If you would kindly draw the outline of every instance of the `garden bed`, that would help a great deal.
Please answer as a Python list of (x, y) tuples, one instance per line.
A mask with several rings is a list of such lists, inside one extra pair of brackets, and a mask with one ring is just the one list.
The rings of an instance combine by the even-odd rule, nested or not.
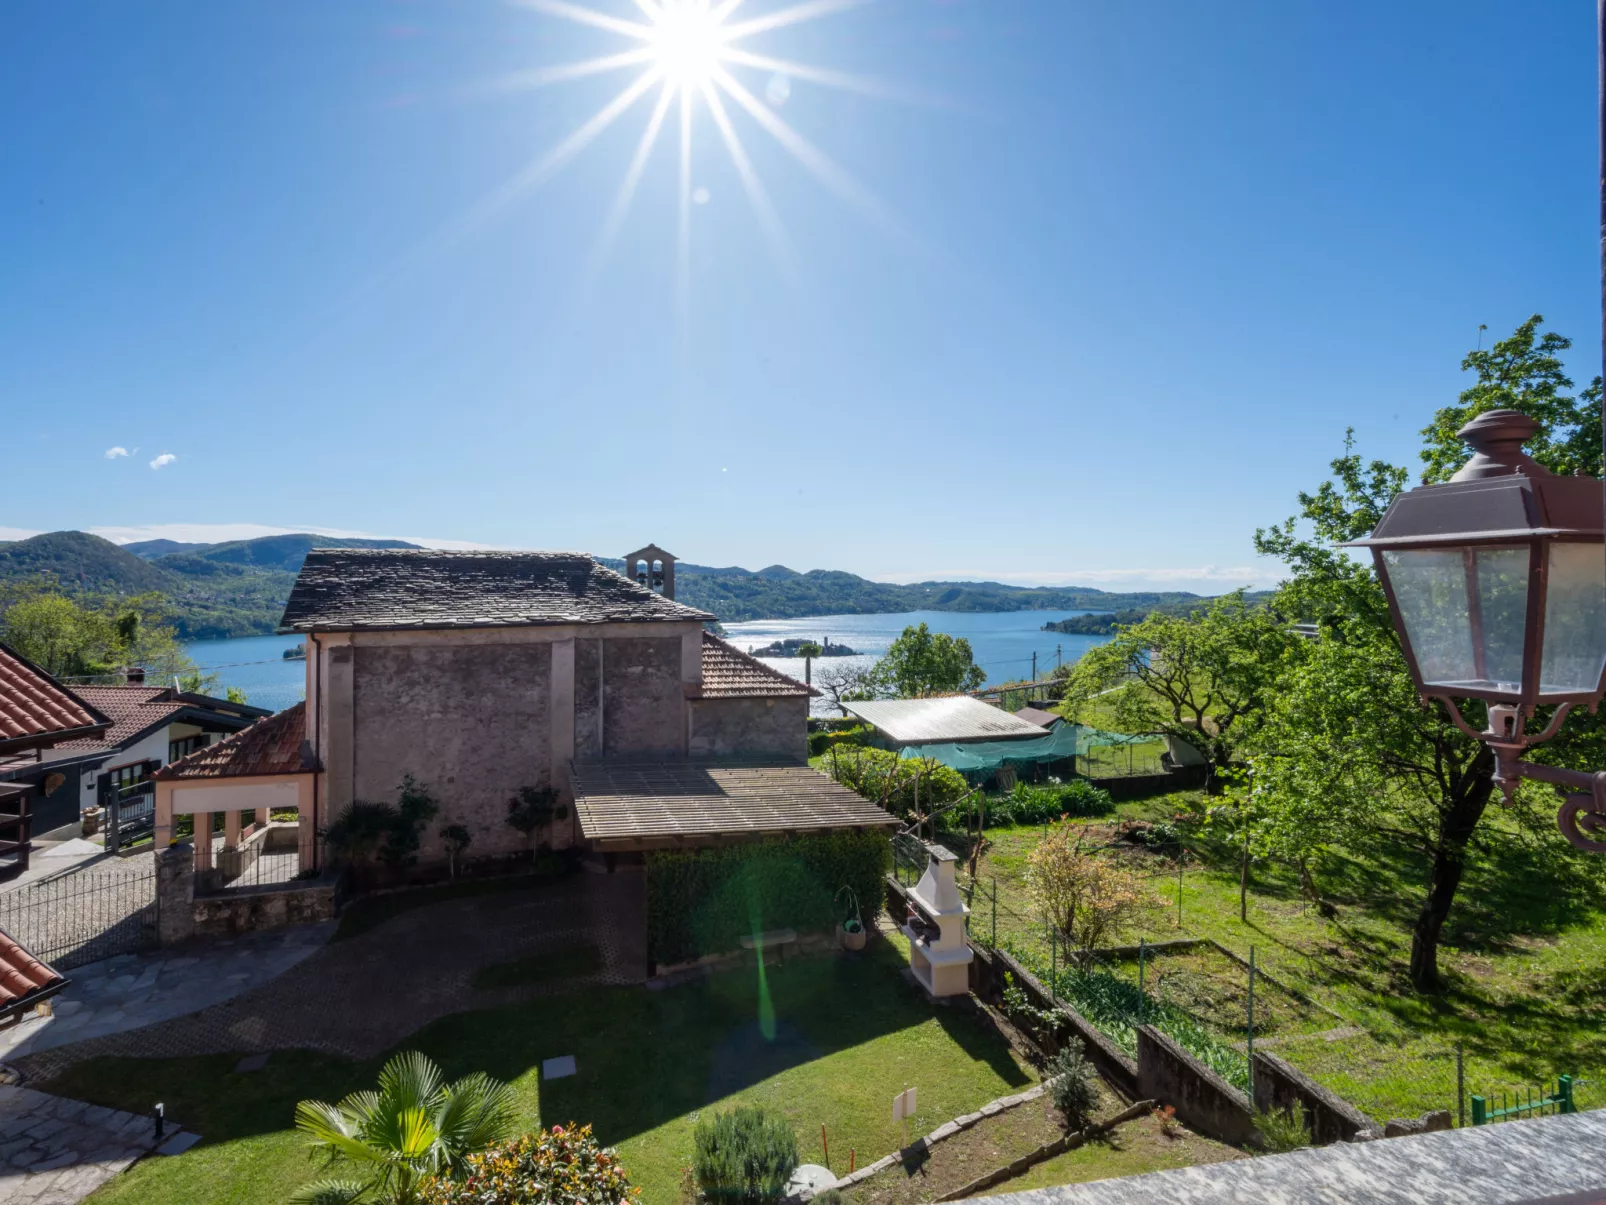
[[(936, 1200), (1066, 1135), (1063, 1119), (1046, 1096), (993, 1116), (909, 1159), (869, 1178), (843, 1194), (852, 1205), (919, 1205)], [(1203, 1138), (1173, 1121), (1167, 1135), (1155, 1117), (1145, 1116), (1118, 1126), (1111, 1134), (1041, 1163), (1021, 1176), (987, 1188), (987, 1195), (1014, 1192), (1026, 1187), (1043, 1187), (1244, 1157), (1237, 1149)], [(1095, 1123), (1118, 1115), (1127, 1105), (1101, 1083), (1101, 1102), (1092, 1119)]]

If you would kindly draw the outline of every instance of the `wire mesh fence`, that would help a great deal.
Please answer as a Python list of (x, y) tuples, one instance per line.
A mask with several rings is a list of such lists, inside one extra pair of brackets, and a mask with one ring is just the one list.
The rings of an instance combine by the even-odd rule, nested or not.
[[(1268, 974), (1254, 946), (1236, 950), (1191, 932), (1187, 926), (1187, 880), (1202, 864), (1196, 853), (1179, 845), (1144, 877), (1152, 897), (1139, 929), (1166, 937), (1085, 951), (1069, 945), (1047, 920), (1025, 887), (987, 875), (958, 877), (969, 907), (968, 932), (973, 945), (1006, 951), (1056, 996), (1133, 1057), (1138, 1025), (1151, 1024), (1237, 1087), (1252, 1095), (1251, 1058), (1255, 1052), (1272, 1053), (1342, 1097), (1376, 1122), (1446, 1110), (1455, 1125), (1474, 1125), (1473, 1097), (1480, 1097), (1485, 1121), (1566, 1111), (1559, 1099), (1564, 1075), (1572, 1108), (1606, 1107), (1606, 1094), (1588, 1068), (1548, 1066), (1547, 1061), (1477, 1042), (1462, 1046), (1435, 1034), (1415, 1034), (1390, 1027), (1378, 1032), (1334, 1010), (1326, 999), (1281, 976), (1281, 965)], [(896, 842), (894, 863), (901, 882), (913, 883), (925, 869), (924, 848), (905, 836)], [(1532, 1066), (1539, 1072), (1528, 1078), (1512, 1069)]]

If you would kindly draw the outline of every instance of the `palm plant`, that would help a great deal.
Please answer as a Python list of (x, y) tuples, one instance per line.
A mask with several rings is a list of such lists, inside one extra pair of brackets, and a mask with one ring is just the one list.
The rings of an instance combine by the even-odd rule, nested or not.
[(432, 1176), (454, 1174), (468, 1155), (511, 1136), (515, 1126), (511, 1089), (479, 1072), (447, 1084), (438, 1066), (419, 1052), (404, 1052), (392, 1058), (380, 1073), (377, 1091), (354, 1092), (336, 1105), (312, 1099), (297, 1105), (295, 1125), (312, 1140), (314, 1151), (325, 1153), (329, 1164), (348, 1163), (361, 1178), (325, 1178), (304, 1187), (290, 1197), (291, 1205), (418, 1205), (422, 1185)]

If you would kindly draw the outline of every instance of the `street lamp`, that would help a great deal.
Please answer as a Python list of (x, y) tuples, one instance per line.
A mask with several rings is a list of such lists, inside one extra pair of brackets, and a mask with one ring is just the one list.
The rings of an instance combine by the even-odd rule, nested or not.
[[(1523, 453), (1522, 444), (1538, 430), (1537, 422), (1515, 410), (1494, 410), (1477, 417), (1458, 432), (1475, 454), (1448, 483), (1419, 487), (1397, 496), (1371, 535), (1350, 545), (1370, 548), (1412, 676), (1423, 699), (1440, 699), (1459, 728), (1491, 747), (1496, 759), (1494, 779), (1508, 802), (1520, 777), (1548, 782), (1571, 791), (1558, 813), (1558, 826), (1571, 843), (1590, 852), (1606, 853), (1606, 771), (1591, 774), (1525, 762), (1522, 753), (1554, 736), (1572, 708), (1583, 705), (1596, 710), (1606, 686), (1606, 539), (1601, 482), (1590, 477), (1557, 477)], [(1455, 700), (1471, 698), (1487, 704), (1488, 726), (1480, 732), (1465, 721)], [(1543, 707), (1555, 708), (1542, 732), (1529, 736), (1526, 723)]]

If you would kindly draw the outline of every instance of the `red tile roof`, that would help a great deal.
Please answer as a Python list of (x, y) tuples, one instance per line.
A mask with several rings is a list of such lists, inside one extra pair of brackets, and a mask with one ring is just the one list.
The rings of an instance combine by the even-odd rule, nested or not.
[(705, 631), (702, 650), (702, 686), (693, 697), (700, 698), (781, 697), (818, 697), (820, 692), (767, 666), (755, 658), (742, 652), (727, 642)]
[(142, 686), (84, 686), (76, 689), (79, 696), (112, 720), (111, 727), (103, 734), (62, 743), (61, 748), (84, 749), (102, 746), (116, 746), (184, 709), (186, 704), (176, 699), (171, 688)]
[(104, 729), (111, 722), (76, 694), (8, 648), (0, 644), (0, 746), (36, 740), (47, 744), (54, 738)]
[(159, 780), (222, 778), (287, 774), (315, 771), (319, 768), (306, 737), (305, 702), (300, 702), (281, 712), (258, 721), (245, 729), (158, 770), (154, 777)]
[(52, 995), (67, 983), (66, 978), (36, 958), (19, 943), (0, 931), (0, 1015), (5, 1015), (31, 1006), (47, 996)]

